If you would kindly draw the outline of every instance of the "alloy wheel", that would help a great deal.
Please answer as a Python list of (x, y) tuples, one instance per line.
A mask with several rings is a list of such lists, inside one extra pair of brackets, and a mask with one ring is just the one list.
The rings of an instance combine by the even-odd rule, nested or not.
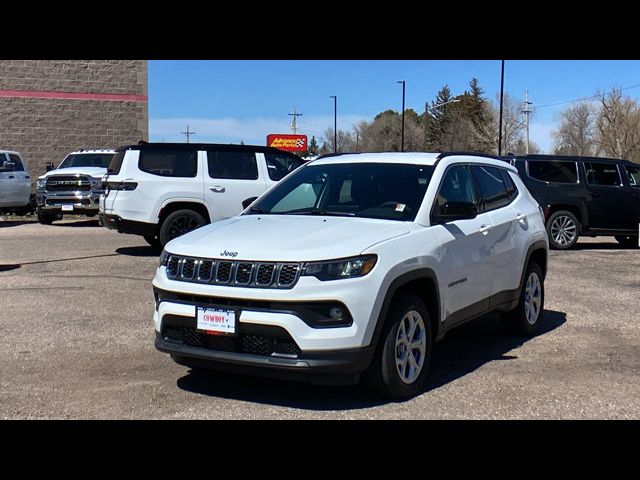
[(415, 310), (411, 310), (404, 315), (397, 330), (395, 346), (396, 358), (396, 367), (401, 380), (406, 384), (411, 384), (418, 378), (423, 368), (426, 351), (426, 331), (424, 321), (420, 313)]

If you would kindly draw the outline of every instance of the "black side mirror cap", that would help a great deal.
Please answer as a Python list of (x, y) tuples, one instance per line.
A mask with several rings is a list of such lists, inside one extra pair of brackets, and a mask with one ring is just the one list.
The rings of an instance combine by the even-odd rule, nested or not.
[(48, 172), (56, 168), (53, 162), (48, 162), (46, 165), (46, 171)]
[(249, 198), (248, 198), (243, 201), (242, 200), (242, 205), (243, 209), (245, 209), (249, 207), (258, 197), (251, 197)]
[(468, 202), (448, 202), (440, 207), (439, 212), (431, 215), (431, 224), (445, 223), (458, 220), (472, 219), (476, 217), (479, 212), (476, 204)]
[(7, 160), (6, 159), (3, 163), (2, 169), (5, 171), (15, 171), (15, 163), (11, 161)]

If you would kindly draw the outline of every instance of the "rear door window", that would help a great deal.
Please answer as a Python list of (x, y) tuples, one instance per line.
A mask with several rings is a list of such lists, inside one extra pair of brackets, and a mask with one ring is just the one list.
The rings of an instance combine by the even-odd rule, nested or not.
[(588, 184), (596, 186), (621, 186), (621, 178), (616, 164), (593, 162), (584, 162), (585, 171)]
[(278, 181), (292, 171), (298, 168), (304, 163), (303, 160), (293, 155), (282, 153), (270, 153), (268, 152), (264, 154), (268, 170), (268, 175), (271, 180)]
[(503, 207), (509, 204), (512, 198), (511, 195), (499, 168), (495, 167), (474, 165), (473, 169), (479, 188), (484, 200), (485, 212)]
[(578, 183), (577, 166), (576, 162), (560, 161), (528, 161), (528, 172), (530, 177), (542, 181), (554, 183)]
[(208, 169), (210, 178), (249, 180), (258, 180), (258, 171), (255, 153), (250, 151), (220, 151), (207, 151)]
[(629, 184), (633, 187), (640, 188), (640, 167), (630, 166), (626, 166), (627, 176), (628, 174)]
[(143, 150), (140, 152), (139, 165), (139, 170), (155, 175), (171, 177), (195, 177), (197, 173), (197, 153), (195, 150), (191, 151), (187, 150), (157, 150)]

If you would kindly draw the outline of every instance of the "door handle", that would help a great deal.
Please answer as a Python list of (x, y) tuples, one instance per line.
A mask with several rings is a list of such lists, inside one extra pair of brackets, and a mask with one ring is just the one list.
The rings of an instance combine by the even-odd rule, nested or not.
[(6, 178), (12, 179), (16, 177), (14, 175), (10, 175)]
[(519, 214), (516, 216), (516, 220), (521, 221), (525, 220), (526, 218), (526, 214)]
[(28, 179), (31, 177), (29, 175), (24, 175), (26, 176), (23, 178)]
[(214, 187), (210, 187), (210, 190), (215, 193), (224, 193), (225, 191), (225, 187), (217, 186), (212, 186)]
[(488, 233), (492, 227), (491, 225), (481, 225), (481, 226), (478, 231), (484, 235), (488, 234)]

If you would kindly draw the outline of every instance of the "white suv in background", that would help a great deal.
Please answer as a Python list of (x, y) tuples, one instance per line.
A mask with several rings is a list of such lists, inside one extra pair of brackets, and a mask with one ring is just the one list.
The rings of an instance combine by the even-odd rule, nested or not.
[(99, 200), (102, 189), (102, 179), (113, 156), (116, 151), (109, 149), (89, 149), (76, 151), (68, 154), (57, 168), (49, 170), (46, 174), (38, 178), (36, 193), (38, 219), (41, 224), (50, 224), (55, 220), (61, 219), (65, 213), (93, 216), (99, 213)]
[(195, 230), (166, 244), (154, 279), (156, 348), (171, 355), (176, 362), (193, 368), (209, 367), (298, 378), (315, 382), (356, 382), (364, 372), (364, 378), (379, 391), (393, 398), (406, 398), (420, 392), (428, 369), (433, 343), (453, 327), (491, 311), (500, 311), (525, 335), (534, 335), (541, 321), (544, 303), (544, 282), (547, 266), (548, 241), (541, 209), (521, 181), (515, 168), (498, 159), (473, 154), (401, 153), (331, 155), (309, 163), (288, 176), (238, 216)]
[(31, 183), (29, 170), (20, 153), (14, 151), (0, 150), (0, 209), (8, 209), (17, 210), (29, 208), (31, 197)]
[(142, 235), (148, 243), (154, 246), (163, 245), (170, 240), (205, 224), (237, 215), (251, 202), (289, 173), (305, 163), (297, 156), (271, 147), (242, 145), (167, 143), (142, 143), (124, 147), (117, 150), (104, 181), (104, 193), (100, 205), (102, 222), (105, 226), (126, 233)]

